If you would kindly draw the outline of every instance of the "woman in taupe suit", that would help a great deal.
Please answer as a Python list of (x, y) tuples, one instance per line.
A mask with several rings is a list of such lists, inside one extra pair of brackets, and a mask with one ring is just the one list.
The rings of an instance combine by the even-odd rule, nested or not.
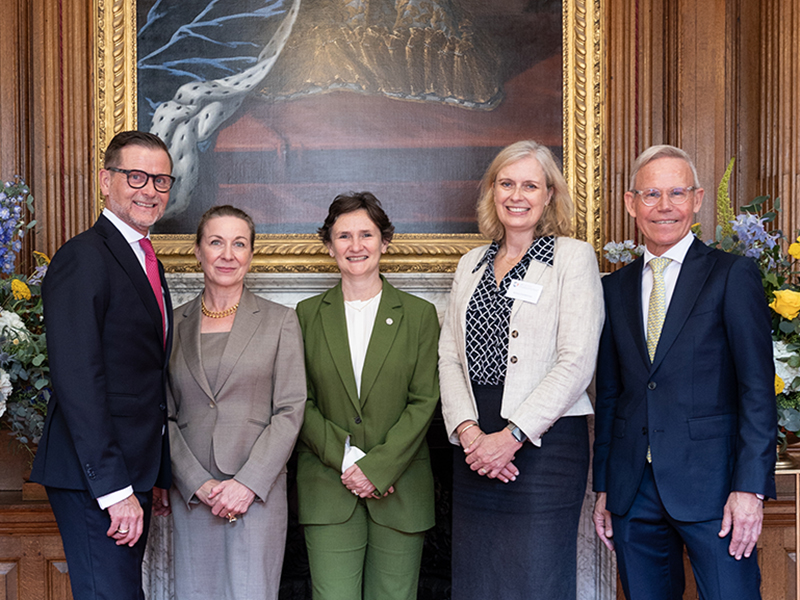
[(232, 600), (277, 599), (287, 525), (286, 466), (303, 420), (306, 389), (301, 332), (294, 311), (256, 296), (243, 286), (253, 255), (254, 225), (247, 213), (230, 206), (215, 206), (203, 215), (197, 233), (194, 252), (203, 270), (205, 288), (198, 297), (173, 311), (175, 338), (170, 365), (169, 404), (169, 428), (174, 486), (170, 493), (174, 518), (175, 568), (175, 590), (177, 600), (197, 599)]
[(595, 252), (589, 244), (571, 238), (572, 205), (568, 189), (550, 150), (534, 141), (522, 141), (503, 149), (482, 178), (478, 212), (479, 230), (494, 242), (466, 253), (457, 267), (442, 329), (439, 357), (443, 417), (451, 442), (460, 447), (454, 454), (452, 556), (452, 600), (485, 600), (515, 598), (574, 600), (576, 593), (576, 553), (578, 521), (586, 487), (589, 457), (587, 417), (593, 410), (586, 391), (593, 374), (604, 313), (602, 292)]

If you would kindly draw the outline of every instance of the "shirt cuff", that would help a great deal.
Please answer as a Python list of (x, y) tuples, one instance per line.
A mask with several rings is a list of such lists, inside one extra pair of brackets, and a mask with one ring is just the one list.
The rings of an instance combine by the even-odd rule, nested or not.
[(126, 488), (98, 497), (97, 501), (101, 510), (105, 510), (112, 505), (125, 499), (133, 494), (133, 490), (132, 486), (127, 486)]
[(342, 467), (342, 474), (351, 466), (366, 455), (362, 450), (355, 446), (351, 446), (350, 441), (350, 436), (348, 436), (345, 442), (345, 446)]

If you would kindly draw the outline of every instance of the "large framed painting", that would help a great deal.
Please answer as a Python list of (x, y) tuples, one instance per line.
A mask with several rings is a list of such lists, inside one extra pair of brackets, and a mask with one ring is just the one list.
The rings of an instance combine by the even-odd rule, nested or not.
[(520, 139), (537, 139), (559, 155), (576, 204), (576, 235), (600, 248), (602, 26), (599, 0), (229, 0), (95, 0), (97, 169), (107, 142), (120, 130), (135, 128), (158, 133), (171, 149), (177, 179), (165, 217), (153, 228), (156, 249), (169, 271), (193, 270), (192, 234), (202, 213), (213, 204), (230, 203), (251, 213), (257, 226), (255, 271), (327, 271), (334, 267), (315, 234), (336, 194), (368, 190), (381, 199), (398, 232), (382, 267), (385, 271), (450, 271), (462, 253), (484, 241), (476, 230), (475, 207), (479, 178), (500, 148)]

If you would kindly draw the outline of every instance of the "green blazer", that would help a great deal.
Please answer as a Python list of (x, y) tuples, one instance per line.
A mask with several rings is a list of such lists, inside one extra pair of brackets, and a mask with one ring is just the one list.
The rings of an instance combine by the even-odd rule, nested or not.
[(383, 279), (383, 290), (362, 373), (361, 397), (357, 394), (349, 347), (341, 284), (298, 305), (297, 312), (304, 339), (308, 392), (304, 422), (298, 444), (298, 494), (300, 523), (305, 524), (336, 524), (349, 520), (359, 500), (340, 481), (346, 437), (367, 454), (357, 464), (382, 495), (393, 485), (396, 491), (384, 498), (365, 500), (372, 519), (379, 524), (409, 533), (424, 531), (434, 525), (434, 504), (433, 481), (426, 436), (439, 396), (437, 357), (439, 322), (433, 304), (398, 290)]

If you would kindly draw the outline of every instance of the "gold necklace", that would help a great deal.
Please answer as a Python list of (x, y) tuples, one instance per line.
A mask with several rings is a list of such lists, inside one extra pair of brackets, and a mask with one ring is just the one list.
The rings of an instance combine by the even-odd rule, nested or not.
[(201, 306), (202, 314), (210, 318), (219, 319), (227, 317), (233, 314), (237, 311), (239, 304), (238, 302), (234, 305), (225, 310), (216, 312), (208, 309), (205, 304), (204, 300), (204, 296), (201, 296)]

